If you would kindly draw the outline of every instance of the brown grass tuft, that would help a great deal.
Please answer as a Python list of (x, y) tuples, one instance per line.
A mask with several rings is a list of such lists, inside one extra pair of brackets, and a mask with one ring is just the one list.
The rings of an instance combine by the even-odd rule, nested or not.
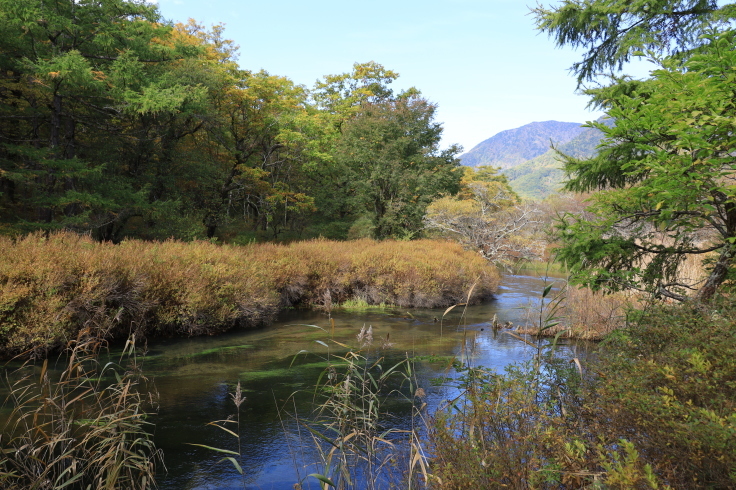
[(371, 304), (387, 303), (403, 307), (443, 307), (460, 302), (471, 285), (480, 277), (477, 298), (487, 297), (497, 290), (499, 274), (480, 257), (451, 242), (427, 240), (406, 242), (361, 240), (349, 242), (315, 240), (288, 245), (262, 244), (243, 246), (220, 246), (205, 242), (156, 242), (128, 241), (119, 245), (101, 244), (71, 233), (59, 233), (47, 237), (37, 233), (17, 240), (0, 238), (0, 353), (5, 356), (24, 352), (31, 357), (45, 357), (50, 350), (57, 350), (83, 329), (88, 329), (100, 338), (124, 338), (133, 332), (139, 336), (212, 334), (236, 327), (249, 327), (267, 324), (282, 307), (298, 305), (318, 307), (359, 299)]
[(580, 287), (567, 287), (563, 290), (559, 309), (555, 314), (557, 324), (548, 328), (539, 330), (538, 319), (531, 320), (533, 316), (538, 316), (539, 310), (533, 308), (526, 326), (518, 329), (519, 333), (537, 336), (553, 337), (561, 333), (560, 338), (573, 338), (585, 340), (601, 340), (610, 333), (626, 325), (626, 310), (632, 307), (636, 307), (639, 303), (637, 296), (633, 294), (622, 293), (606, 294), (595, 292), (588, 288)]

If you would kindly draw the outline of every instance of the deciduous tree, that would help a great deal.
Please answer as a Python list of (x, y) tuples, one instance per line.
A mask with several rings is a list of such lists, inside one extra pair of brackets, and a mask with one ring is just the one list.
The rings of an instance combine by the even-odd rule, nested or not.
[(370, 216), (376, 238), (417, 236), (422, 228), (422, 218), (429, 203), (443, 194), (453, 194), (458, 191), (461, 174), (456, 156), (460, 149), (456, 145), (444, 150), (439, 147), (442, 130), (441, 124), (434, 121), (435, 106), (417, 95), (409, 95), (390, 101), (363, 104), (359, 113), (344, 124), (342, 136), (336, 147), (336, 159), (344, 166), (359, 213)]
[(424, 222), (426, 228), (442, 235), (456, 240), (471, 250), (476, 250), (485, 258), (501, 266), (509, 266), (523, 259), (540, 259), (545, 251), (546, 243), (539, 227), (541, 212), (537, 203), (529, 202), (522, 203), (510, 187), (505, 176), (497, 173), (497, 169), (492, 167), (483, 167), (476, 169), (465, 166), (465, 174), (461, 182), (461, 189), (457, 196), (445, 196), (432, 202), (427, 209)]

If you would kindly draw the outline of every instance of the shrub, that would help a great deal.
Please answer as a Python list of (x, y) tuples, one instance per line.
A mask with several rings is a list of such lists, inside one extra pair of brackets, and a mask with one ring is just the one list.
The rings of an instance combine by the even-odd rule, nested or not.
[(736, 325), (733, 305), (727, 300), (723, 300), (711, 310), (692, 304), (677, 306), (662, 306), (646, 311), (630, 328), (614, 333), (606, 343), (598, 369), (604, 374), (596, 385), (596, 403), (592, 405), (588, 418), (609, 421), (600, 427), (610, 438), (625, 437), (633, 443), (642, 456), (665, 481), (678, 488), (733, 488), (736, 484), (736, 357)]
[(605, 341), (583, 378), (569, 361), (552, 357), (539, 358), (526, 365), (510, 367), (500, 375), (480, 368), (461, 367), (463, 398), (437, 414), (431, 437), (435, 456), (434, 473), (442, 488), (669, 488), (735, 488), (736, 482), (736, 332), (733, 306), (725, 299), (711, 310), (692, 303), (676, 306), (660, 305), (640, 313), (630, 327), (614, 331)]

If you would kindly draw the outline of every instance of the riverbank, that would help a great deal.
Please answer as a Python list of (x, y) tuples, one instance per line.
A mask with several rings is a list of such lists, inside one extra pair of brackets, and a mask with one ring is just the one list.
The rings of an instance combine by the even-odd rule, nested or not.
[(434, 481), (442, 481), (442, 488), (563, 488), (658, 489), (664, 488), (721, 489), (736, 487), (736, 413), (734, 409), (736, 397), (736, 319), (732, 298), (725, 296), (709, 304), (653, 304), (634, 313), (627, 327), (609, 334), (593, 358), (568, 360), (554, 355), (550, 343), (533, 362), (511, 366), (502, 373), (480, 368), (464, 380), (465, 398), (435, 414), (430, 446), (436, 457), (432, 465)]
[(139, 337), (211, 335), (238, 327), (255, 327), (268, 324), (281, 309), (292, 307), (314, 307), (327, 309), (349, 300), (360, 300), (372, 305), (384, 303), (405, 307), (441, 308), (461, 302), (474, 283), (474, 302), (494, 295), (500, 280), (497, 270), (476, 254), (448, 241), (420, 240), (407, 242), (362, 240), (347, 242), (316, 240), (285, 245), (259, 244), (244, 246), (215, 245), (208, 242), (146, 242), (134, 240), (117, 245), (101, 243), (68, 232), (45, 237), (39, 233), (15, 240), (0, 237), (0, 357), (22, 354), (40, 358), (58, 349), (85, 328), (101, 339), (125, 338), (134, 332)]

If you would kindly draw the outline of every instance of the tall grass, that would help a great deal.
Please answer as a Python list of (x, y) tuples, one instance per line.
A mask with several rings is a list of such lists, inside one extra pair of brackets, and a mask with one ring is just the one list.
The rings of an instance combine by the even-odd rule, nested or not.
[[(642, 306), (643, 302), (638, 295), (624, 292), (605, 294), (593, 291), (589, 288), (569, 286), (566, 281), (560, 280), (560, 290), (555, 298), (555, 321), (553, 326), (543, 325), (539, 322), (540, 306), (539, 302), (531, 302), (527, 309), (526, 320), (525, 324), (517, 329), (518, 333), (544, 337), (555, 337), (599, 341), (616, 330), (625, 326), (627, 321), (627, 312)], [(547, 313), (547, 307), (542, 305), (543, 315)]]
[(480, 278), (478, 299), (495, 293), (499, 280), (498, 272), (478, 256), (450, 242), (425, 240), (408, 242), (360, 240), (349, 242), (317, 240), (286, 245), (258, 244), (243, 246), (219, 246), (206, 242), (158, 242), (128, 241), (119, 245), (101, 244), (71, 233), (49, 235), (35, 234), (16, 240), (0, 237), (0, 357), (24, 352), (31, 357), (45, 357), (50, 350), (58, 350), (84, 328), (99, 338), (126, 338), (131, 332), (139, 336), (212, 334), (236, 327), (248, 327), (268, 324), (281, 308), (292, 306), (323, 307), (351, 300), (360, 300), (372, 305), (384, 303), (405, 307), (441, 307), (456, 303), (473, 282)]
[[(397, 362), (390, 362), (385, 356), (391, 346), (388, 337), (374, 342), (381, 347), (374, 347), (372, 328), (364, 326), (356, 336), (357, 346), (352, 348), (333, 340), (326, 341), (342, 352), (328, 356), (329, 365), (317, 381), (314, 402), (314, 410), (309, 419), (296, 418), (302, 426), (307, 429), (318, 456), (315, 466), (316, 471), (301, 479), (297, 488), (302, 488), (307, 478), (318, 479), (321, 488), (375, 490), (389, 488), (425, 488), (428, 478), (428, 461), (415, 424), (426, 404), (422, 402), (423, 390), (417, 388), (412, 361), (407, 357)], [(391, 417), (384, 408), (388, 399), (405, 405), (412, 410), (412, 427), (398, 429), (387, 423)]]
[(47, 360), (38, 374), (26, 366), (19, 370), (19, 377), (7, 376), (11, 392), (7, 402), (13, 407), (2, 433), (2, 453), (0, 457), (0, 488), (35, 489), (43, 490), (122, 489), (145, 490), (155, 487), (155, 465), (162, 463), (162, 454), (155, 447), (147, 431), (146, 410), (155, 401), (137, 362), (134, 341), (126, 344), (124, 356), (128, 355), (128, 364), (124, 368), (110, 363), (101, 366), (98, 355), (103, 344), (85, 331), (67, 346), (66, 367), (57, 378), (49, 373)]

